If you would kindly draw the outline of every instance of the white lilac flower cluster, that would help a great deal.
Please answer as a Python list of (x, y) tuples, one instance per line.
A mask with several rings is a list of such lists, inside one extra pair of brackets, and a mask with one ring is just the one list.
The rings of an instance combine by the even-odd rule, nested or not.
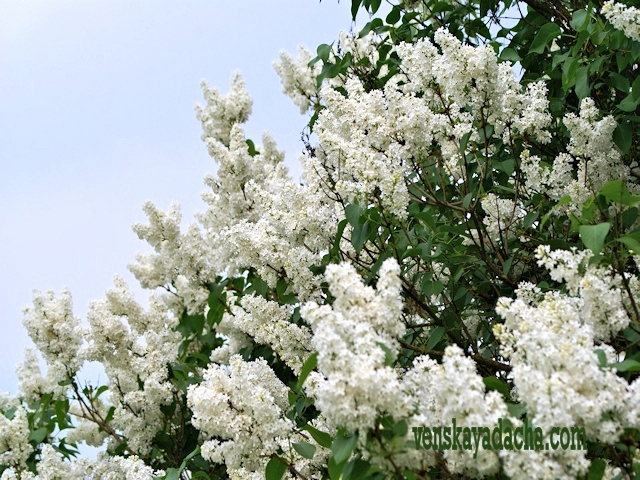
[(640, 41), (640, 10), (633, 6), (627, 6), (622, 3), (609, 0), (602, 7), (602, 12), (610, 23), (617, 29), (623, 31), (626, 36), (636, 41)]
[(558, 282), (564, 282), (570, 295), (581, 298), (580, 308), (582, 321), (590, 325), (597, 341), (607, 341), (629, 324), (629, 318), (623, 303), (622, 284), (620, 276), (606, 269), (588, 264), (591, 254), (588, 250), (579, 252), (562, 250), (551, 251), (548, 246), (540, 246), (537, 253), (538, 264), (548, 269), (552, 279)]
[(287, 389), (263, 359), (246, 363), (239, 355), (231, 356), (228, 368), (213, 364), (204, 372), (204, 381), (199, 385), (189, 387), (188, 401), (193, 413), (192, 423), (208, 438), (202, 445), (202, 457), (216, 463), (226, 463), (228, 470), (238, 470), (243, 468), (250, 471), (263, 471), (267, 462), (280, 446), (279, 439), (289, 437), (294, 426), (284, 414), (288, 406)]
[(522, 205), (519, 205), (511, 199), (503, 199), (492, 193), (488, 193), (481, 201), (482, 207), (486, 214), (483, 220), (486, 230), (487, 241), (498, 241), (505, 245), (508, 240), (517, 236), (517, 227), (519, 227), (526, 213)]
[[(403, 388), (407, 396), (411, 398), (413, 415), (411, 419), (411, 425), (445, 425), (450, 423), (452, 418), (456, 418), (459, 425), (464, 426), (485, 425), (491, 428), (498, 424), (498, 418), (510, 418), (503, 397), (495, 391), (486, 393), (482, 378), (476, 373), (474, 362), (465, 356), (459, 347), (448, 347), (441, 365), (427, 356), (418, 357), (414, 362), (413, 368), (407, 372), (403, 379)], [(474, 451), (452, 450), (444, 453), (453, 472), (471, 475), (489, 475), (497, 471), (500, 466), (498, 452), (488, 451), (477, 451), (477, 458), (473, 458)]]
[[(362, 36), (357, 32), (351, 32), (341, 31), (339, 35), (337, 46), (337, 50), (340, 55), (350, 54), (352, 58), (352, 63), (362, 65), (362, 61), (366, 59), (365, 63), (368, 63), (368, 69), (373, 70), (379, 59), (379, 53), (378, 48), (380, 43), (386, 37), (376, 34), (373, 30)], [(344, 83), (339, 77), (331, 80), (331, 85), (340, 85)], [(381, 74), (384, 75), (387, 71), (382, 71)]]
[[(186, 234), (180, 234), (180, 211), (174, 206), (166, 214), (151, 204), (145, 204), (149, 225), (135, 225), (136, 232), (153, 246), (155, 253), (138, 257), (138, 262), (130, 268), (143, 285), (149, 288), (164, 286), (172, 293), (163, 297), (164, 302), (177, 316), (185, 308), (191, 313), (202, 312), (208, 296), (206, 285), (218, 275), (233, 275), (252, 267), (273, 288), (281, 277), (290, 281), (290, 291), (303, 299), (317, 296), (320, 277), (314, 277), (308, 267), (316, 263), (336, 227), (335, 206), (324, 196), (313, 171), (305, 173), (308, 185), (297, 185), (288, 177), (282, 154), (269, 134), (263, 135), (262, 144), (250, 152), (241, 126), (250, 112), (250, 101), (240, 77), (235, 75), (230, 95), (223, 97), (214, 90), (207, 90), (207, 105), (199, 108), (199, 116), (203, 123), (204, 139), (219, 167), (216, 176), (208, 176), (205, 182), (211, 189), (202, 196), (208, 205), (207, 210), (198, 216), (201, 226), (192, 225)], [(127, 435), (134, 435), (139, 442), (131, 446), (143, 454), (160, 426), (160, 406), (171, 400), (171, 387), (165, 382), (166, 364), (176, 357), (178, 338), (167, 338), (162, 346), (148, 340), (136, 343), (134, 338), (142, 333), (135, 328), (126, 328), (118, 315), (111, 306), (102, 305), (89, 319), (95, 332), (91, 335), (97, 351), (95, 359), (107, 364), (110, 380), (120, 394), (111, 393), (116, 410), (113, 423)], [(250, 343), (249, 338), (268, 345), (297, 373), (311, 350), (309, 329), (289, 323), (290, 310), (258, 297), (244, 298), (238, 306), (230, 293), (227, 300), (230, 310), (217, 327), (218, 333), (226, 336), (226, 345), (214, 352), (211, 359), (236, 366), (239, 377), (247, 370), (240, 357), (232, 356)], [(248, 446), (236, 439), (220, 450), (210, 447), (224, 457), (226, 463), (239, 479), (244, 472), (254, 472), (263, 463), (246, 465), (239, 460)], [(142, 371), (124, 367), (132, 358), (125, 352), (144, 347), (149, 351), (153, 347), (158, 349), (157, 360), (165, 363), (146, 367), (141, 377), (145, 389), (138, 389), (135, 380)], [(194, 390), (189, 397), (195, 412), (201, 412), (202, 405), (196, 398), (213, 385), (205, 381), (199, 390)], [(173, 324), (170, 315), (164, 323), (148, 329), (166, 335)], [(267, 365), (257, 364), (262, 374), (254, 376), (256, 382), (263, 380)], [(287, 404), (280, 391), (278, 407), (283, 410)], [(162, 312), (162, 304), (157, 302), (157, 314)], [(304, 468), (304, 462), (298, 457), (299, 468)], [(89, 428), (86, 440), (93, 441)], [(280, 444), (273, 440), (270, 448)]]
[(145, 241), (155, 249), (154, 253), (137, 254), (137, 263), (128, 266), (143, 288), (151, 289), (163, 287), (175, 294), (165, 297), (168, 303), (178, 315), (185, 306), (190, 314), (200, 310), (206, 302), (208, 295), (207, 283), (216, 278), (208, 259), (210, 255), (198, 224), (192, 223), (186, 233), (182, 234), (180, 230), (181, 213), (179, 205), (173, 204), (166, 213), (161, 211), (152, 202), (145, 202), (143, 209), (149, 220), (149, 225), (135, 224), (133, 229), (140, 239)]
[[(100, 429), (99, 425), (92, 421), (85, 419), (81, 408), (75, 405), (70, 410), (71, 413), (80, 419), (74, 427), (67, 431), (65, 438), (66, 443), (79, 445), (83, 443), (89, 446), (96, 447), (101, 447), (107, 439), (109, 435), (106, 431)], [(108, 410), (102, 402), (97, 408), (104, 419), (108, 414)], [(94, 405), (99, 402), (94, 401)]]
[[(565, 115), (563, 121), (570, 133), (571, 138), (566, 153), (560, 153), (554, 160), (551, 168), (542, 165), (540, 157), (532, 156), (526, 149), (522, 155), (522, 168), (526, 175), (526, 186), (533, 192), (547, 193), (555, 201), (569, 194), (573, 206), (579, 205), (608, 181), (616, 179), (628, 180), (630, 176), (630, 169), (624, 162), (613, 141), (613, 133), (618, 123), (611, 115), (601, 118), (593, 99), (587, 97), (581, 101), (579, 116), (572, 113)], [(577, 163), (577, 178), (573, 175)]]
[(163, 471), (154, 471), (136, 456), (125, 457), (100, 454), (97, 459), (91, 460), (80, 458), (70, 462), (64, 460), (60, 454), (49, 444), (43, 446), (37, 468), (37, 475), (25, 470), (21, 470), (13, 467), (4, 471), (0, 480), (55, 480), (59, 479), (72, 480), (90, 480), (94, 479), (107, 480), (151, 480), (165, 474)]
[(531, 84), (524, 92), (507, 63), (499, 63), (491, 47), (467, 47), (445, 30), (438, 30), (435, 39), (441, 51), (427, 39), (408, 45), (402, 44), (395, 48), (402, 61), (400, 74), (389, 81), (383, 90), (366, 91), (365, 86), (356, 77), (346, 80), (347, 97), (329, 86), (320, 91), (326, 106), (316, 124), (315, 129), (334, 177), (336, 191), (350, 202), (358, 201), (366, 205), (379, 195), (383, 206), (396, 216), (404, 219), (409, 196), (404, 179), (413, 167), (412, 162), (427, 156), (434, 143), (438, 144), (444, 165), (455, 179), (464, 176), (459, 147), (465, 134), (472, 133), (472, 140), (479, 138), (473, 123), (486, 122), (494, 126), (494, 135), (502, 135), (506, 141), (513, 135), (529, 135), (544, 143), (550, 138), (546, 128), (552, 119), (547, 111), (546, 87), (541, 83)]
[[(548, 246), (540, 246), (537, 255), (539, 264), (549, 269), (552, 279), (566, 284), (567, 294), (556, 290), (543, 294), (537, 286), (523, 282), (518, 291), (516, 299), (501, 298), (495, 310), (505, 319), (505, 324), (495, 326), (495, 332), (502, 345), (502, 354), (510, 359), (513, 369), (510, 374), (515, 386), (515, 394), (520, 401), (526, 403), (528, 415), (532, 422), (546, 433), (555, 425), (584, 427), (589, 439), (609, 443), (616, 440), (629, 420), (633, 396), (638, 387), (636, 380), (631, 386), (612, 369), (603, 367), (595, 349), (601, 349), (610, 364), (617, 361), (612, 349), (604, 342), (627, 325), (629, 321), (622, 300), (620, 279), (603, 268), (589, 265), (590, 255), (583, 252), (551, 251)], [(555, 460), (568, 475), (584, 474), (589, 464), (584, 453), (563, 451)], [(637, 418), (630, 423), (638, 424)]]
[(208, 145), (212, 142), (217, 141), (229, 147), (231, 131), (234, 125), (246, 122), (252, 110), (252, 101), (245, 87), (244, 81), (239, 72), (235, 72), (232, 77), (232, 88), (227, 96), (221, 96), (218, 90), (209, 86), (205, 81), (201, 84), (208, 105), (196, 107), (197, 115), (202, 124), (204, 132), (202, 136), (203, 141)]
[[(164, 287), (173, 294), (164, 297), (177, 314), (184, 308), (193, 313), (204, 308), (208, 294), (206, 286), (219, 275), (234, 275), (252, 266), (272, 287), (281, 277), (288, 277), (296, 293), (304, 297), (311, 295), (318, 285), (308, 267), (317, 261), (320, 253), (333, 233), (337, 222), (333, 213), (335, 206), (328, 202), (320, 190), (297, 184), (290, 179), (283, 161), (284, 156), (270, 135), (264, 133), (261, 145), (249, 147), (242, 128), (251, 110), (251, 102), (240, 74), (234, 74), (231, 92), (222, 97), (217, 90), (204, 86), (207, 104), (198, 108), (198, 115), (203, 125), (203, 138), (211, 155), (219, 165), (217, 176), (208, 175), (204, 181), (210, 189), (202, 195), (209, 208), (198, 216), (200, 225), (192, 224), (186, 234), (180, 234), (180, 210), (174, 205), (166, 214), (150, 203), (145, 204), (144, 209), (149, 219), (149, 225), (135, 225), (135, 232), (155, 249), (155, 253), (138, 256), (138, 262), (129, 267), (145, 288)], [(315, 185), (314, 171), (305, 173), (307, 183)]]
[[(71, 293), (65, 289), (57, 299), (51, 290), (45, 294), (35, 290), (33, 300), (33, 306), (25, 309), (23, 323), (30, 337), (43, 356), (49, 367), (45, 382), (52, 386), (74, 377), (84, 361), (83, 354), (83, 333), (80, 323), (80, 319), (73, 315)], [(29, 352), (27, 365), (24, 371), (34, 371), (34, 383), (40, 380), (39, 369), (34, 355)], [(29, 392), (38, 391), (38, 386), (27, 387), (25, 383), (24, 393), (30, 398)], [(27, 375), (22, 376), (27, 379)]]
[[(310, 64), (314, 59), (311, 53), (304, 46), (298, 46), (298, 59), (294, 61), (291, 55), (284, 51), (280, 53), (280, 60), (274, 63), (275, 69), (280, 78), (284, 93), (291, 98), (295, 105), (299, 106), (301, 113), (305, 113), (312, 106), (319, 106), (322, 99), (317, 79), (322, 70), (319, 62)], [(366, 73), (371, 75), (375, 69), (380, 58), (379, 49), (380, 44), (387, 39), (386, 34), (377, 34), (371, 31), (364, 35), (360, 35), (357, 31), (341, 31), (337, 42), (334, 48), (330, 49), (326, 59), (328, 63), (335, 64), (342, 62), (345, 57), (350, 56), (346, 74), (339, 74), (331, 78), (326, 79), (326, 83), (333, 87), (343, 86), (348, 77)], [(379, 73), (381, 77), (388, 73), (387, 65), (383, 65)]]
[[(233, 275), (247, 268), (255, 268), (260, 276), (273, 288), (279, 278), (289, 278), (295, 293), (305, 298), (316, 290), (318, 279), (313, 277), (309, 269), (319, 258), (336, 228), (335, 207), (320, 190), (297, 184), (292, 181), (283, 162), (284, 154), (276, 148), (275, 141), (267, 134), (262, 135), (263, 144), (250, 153), (240, 122), (230, 126), (230, 141), (226, 144), (207, 132), (213, 128), (205, 126), (205, 138), (211, 154), (219, 165), (216, 177), (210, 176), (204, 181), (212, 190), (202, 195), (209, 208), (198, 217), (204, 228), (205, 242), (215, 273)], [(208, 112), (206, 117), (213, 125), (226, 120), (217, 114), (219, 104), (210, 102), (202, 111)], [(313, 171), (306, 171), (305, 178), (309, 184), (315, 184)], [(232, 99), (231, 93), (225, 101)]]
[(327, 419), (336, 424), (355, 430), (371, 428), (377, 416), (384, 412), (400, 418), (406, 413), (406, 406), (402, 396), (396, 372), (384, 362), (388, 355), (396, 357), (399, 346), (397, 339), (405, 330), (401, 315), (403, 306), (400, 296), (399, 266), (392, 258), (382, 263), (376, 290), (363, 284), (360, 276), (351, 264), (329, 265), (326, 270), (326, 277), (331, 294), (336, 298), (332, 305), (321, 305), (311, 302), (304, 305), (301, 311), (302, 316), (312, 326), (313, 332), (312, 344), (318, 352), (318, 372), (313, 372), (307, 381), (308, 390)]
[(22, 398), (29, 404), (33, 403), (42, 395), (48, 393), (52, 394), (55, 399), (59, 399), (63, 398), (67, 390), (67, 386), (61, 386), (60, 383), (64, 383), (68, 380), (66, 368), (58, 362), (48, 366), (44, 377), (40, 368), (40, 360), (35, 349), (27, 348), (25, 352), (23, 363), (18, 364), (16, 371), (19, 382), (19, 392)]
[(151, 441), (164, 424), (164, 417), (160, 407), (171, 402), (175, 389), (167, 379), (168, 375), (167, 365), (176, 359), (181, 336), (174, 328), (178, 322), (158, 297), (151, 295), (149, 308), (146, 312), (135, 300), (132, 293), (123, 280), (116, 278), (114, 287), (108, 291), (104, 300), (92, 302), (87, 318), (90, 327), (85, 335), (88, 343), (87, 360), (101, 362), (109, 379), (109, 403), (115, 407), (113, 425), (129, 439), (128, 446), (142, 456), (149, 452)]
[(228, 264), (235, 272), (254, 265), (259, 275), (273, 288), (280, 278), (287, 278), (291, 283), (292, 292), (304, 299), (317, 294), (319, 279), (312, 274), (309, 268), (319, 261), (330, 237), (335, 231), (337, 222), (332, 213), (333, 208), (327, 205), (327, 199), (321, 193), (311, 191), (307, 187), (295, 184), (288, 178), (273, 178), (267, 171), (267, 182), (262, 185), (255, 181), (249, 182), (246, 186), (246, 196), (251, 199), (253, 207), (259, 212), (260, 218), (255, 222), (241, 221), (223, 230), (221, 234), (229, 260)]
[[(70, 411), (78, 420), (77, 426), (68, 432), (69, 442), (84, 442), (96, 446), (102, 445), (108, 435), (95, 422), (95, 413), (105, 418), (110, 407), (115, 408), (111, 426), (128, 438), (129, 449), (142, 455), (148, 453), (151, 441), (166, 420), (159, 407), (172, 401), (174, 388), (167, 380), (167, 364), (175, 360), (181, 337), (174, 329), (177, 321), (161, 299), (152, 295), (147, 312), (136, 302), (124, 281), (116, 277), (114, 288), (108, 291), (104, 300), (92, 302), (87, 317), (89, 327), (83, 327), (72, 311), (71, 294), (66, 290), (56, 299), (51, 291), (46, 294), (35, 293), (32, 307), (25, 309), (24, 323), (32, 339), (48, 366), (46, 375), (42, 376), (35, 351), (28, 349), (24, 363), (18, 367), (19, 388), (22, 399), (31, 404), (46, 394), (52, 394), (54, 399), (62, 399), (67, 395), (78, 371), (85, 361), (101, 362), (109, 379), (107, 396), (109, 404), (105, 404), (98, 399), (90, 401), (95, 412), (88, 411), (88, 404), (72, 404)], [(16, 418), (21, 419), (23, 411), (19, 410)]]
[(33, 450), (32, 446), (29, 442), (29, 435), (30, 431), (26, 412), (23, 407), (18, 407), (15, 411), (12, 419), (7, 418), (4, 414), (0, 413), (0, 465), (5, 465), (20, 469), (25, 467), (26, 462)]
[(281, 51), (279, 61), (274, 62), (274, 69), (279, 76), (283, 87), (283, 93), (290, 97), (296, 106), (300, 107), (300, 113), (303, 114), (318, 100), (318, 90), (316, 80), (317, 75), (320, 73), (320, 64), (316, 63), (310, 67), (309, 64), (313, 57), (310, 51), (303, 46), (298, 46), (298, 57), (295, 61), (292, 56), (285, 51)]
[(23, 323), (30, 337), (45, 361), (47, 368), (46, 373), (42, 375), (39, 357), (34, 349), (26, 348), (24, 361), (17, 368), (20, 396), (30, 405), (45, 394), (51, 394), (55, 400), (64, 398), (69, 386), (69, 381), (74, 378), (86, 359), (85, 331), (80, 324), (80, 319), (73, 315), (71, 293), (65, 289), (57, 299), (51, 290), (45, 294), (35, 290), (32, 306), (25, 309)]
[[(288, 306), (282, 306), (274, 301), (269, 301), (260, 296), (251, 295), (243, 297), (240, 301), (240, 306), (234, 304), (231, 308), (231, 312), (224, 315), (217, 329), (221, 333), (225, 335), (237, 336), (235, 329), (253, 338), (256, 343), (269, 346), (279, 357), (286, 364), (298, 375), (301, 367), (313, 350), (311, 346), (311, 331), (306, 327), (297, 325), (288, 321), (292, 314), (292, 308)], [(236, 354), (239, 350), (225, 349), (221, 348), (225, 355)], [(217, 351), (214, 352), (216, 360), (220, 361), (224, 358)], [(241, 342), (236, 342), (238, 346), (245, 345)]]

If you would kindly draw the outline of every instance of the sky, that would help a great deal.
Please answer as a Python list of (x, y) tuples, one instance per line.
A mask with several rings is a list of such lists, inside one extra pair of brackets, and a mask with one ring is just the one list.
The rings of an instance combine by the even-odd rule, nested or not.
[[(294, 54), (299, 43), (313, 50), (321, 43), (332, 43), (339, 31), (351, 28), (350, 0), (314, 0), (135, 0), (0, 0), (0, 391), (17, 392), (15, 369), (30, 342), (22, 323), (23, 309), (30, 304), (33, 289), (58, 292), (67, 287), (73, 295), (75, 315), (84, 318), (91, 300), (101, 298), (118, 274), (133, 286), (137, 283), (125, 267), (135, 259), (135, 253), (150, 250), (131, 230), (132, 223), (146, 221), (140, 205), (149, 199), (164, 210), (173, 202), (181, 203), (185, 225), (205, 206), (200, 197), (203, 175), (215, 172), (215, 164), (206, 151), (193, 107), (203, 101), (199, 84), (204, 78), (225, 93), (229, 90), (231, 72), (241, 70), (255, 104), (245, 132), (258, 143), (263, 131), (269, 131), (286, 152), (286, 160), (295, 179), (300, 177), (297, 156), (302, 149), (300, 134), (307, 120), (284, 94), (272, 66), (282, 48)], [(143, 304), (144, 293), (138, 289), (136, 294)]]

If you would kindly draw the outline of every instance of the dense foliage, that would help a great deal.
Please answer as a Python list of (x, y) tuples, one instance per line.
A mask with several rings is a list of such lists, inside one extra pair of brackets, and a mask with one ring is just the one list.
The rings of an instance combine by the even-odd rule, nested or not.
[[(251, 113), (251, 100), (238, 73), (227, 96), (204, 84), (206, 104), (198, 108), (204, 141), (219, 169), (206, 179), (205, 209), (186, 232), (181, 232), (179, 207), (163, 212), (150, 203), (144, 207), (150, 221), (133, 229), (155, 249), (129, 266), (143, 287), (152, 291), (148, 310), (138, 305), (122, 279), (91, 307), (85, 323), (73, 316), (70, 292), (37, 294), (23, 321), (48, 368), (42, 376), (34, 351), (18, 369), (21, 385), (18, 397), (0, 396), (0, 469), (2, 480), (38, 478), (370, 479), (387, 478), (640, 478), (640, 336), (639, 105), (640, 12), (632, 2), (452, 0), (393, 1), (380, 18), (381, 0), (352, 0), (352, 16), (365, 9), (370, 15), (367, 25), (311, 52), (301, 47), (297, 59), (283, 52), (275, 65), (284, 89), (309, 120), (305, 128), (304, 183), (292, 182), (274, 140), (265, 133), (260, 145), (244, 137), (242, 126)], [(547, 437), (555, 427), (576, 427), (586, 438), (586, 449), (508, 449), (474, 449), (416, 449), (417, 427), (449, 426), (454, 418), (462, 427), (537, 426)], [(87, 361), (101, 362), (109, 381), (104, 385), (84, 385), (77, 373)], [(96, 461), (76, 457), (80, 443), (106, 447)]]

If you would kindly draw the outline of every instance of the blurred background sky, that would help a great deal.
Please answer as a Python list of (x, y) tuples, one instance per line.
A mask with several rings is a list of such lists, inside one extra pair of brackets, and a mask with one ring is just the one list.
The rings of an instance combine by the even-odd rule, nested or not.
[(132, 287), (137, 283), (126, 267), (139, 251), (149, 251), (131, 230), (132, 223), (146, 220), (140, 208), (148, 198), (165, 211), (173, 200), (182, 204), (184, 223), (189, 223), (194, 213), (204, 208), (200, 197), (203, 175), (216, 169), (200, 139), (201, 131), (193, 106), (203, 102), (199, 82), (206, 79), (226, 94), (232, 71), (241, 70), (254, 103), (246, 135), (259, 143), (262, 131), (270, 131), (287, 155), (287, 162), (294, 178), (299, 179), (298, 154), (302, 149), (299, 135), (307, 120), (284, 94), (272, 64), (282, 48), (294, 54), (299, 43), (313, 50), (319, 43), (331, 43), (341, 30), (350, 29), (350, 1), (324, 0), (159, 0), (0, 0), (0, 391), (17, 392), (15, 369), (30, 341), (22, 324), (22, 309), (30, 304), (33, 289), (61, 291), (66, 286), (73, 294), (75, 315), (84, 319), (90, 300), (101, 298), (116, 274), (123, 276)]

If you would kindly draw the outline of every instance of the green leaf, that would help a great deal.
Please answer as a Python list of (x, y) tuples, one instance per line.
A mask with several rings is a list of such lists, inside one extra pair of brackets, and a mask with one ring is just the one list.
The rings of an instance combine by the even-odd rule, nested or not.
[(511, 403), (507, 403), (507, 407), (509, 412), (513, 417), (517, 418), (521, 418), (522, 416), (526, 411), (526, 405), (522, 403), (517, 404)]
[(352, 20), (356, 20), (357, 13), (362, 3), (362, 0), (352, 0), (351, 11), (352, 16)]
[(593, 75), (594, 74), (599, 74), (602, 70), (602, 66), (606, 59), (607, 61), (607, 57), (603, 56), (599, 56), (592, 60), (588, 68), (589, 73)]
[[(268, 285), (263, 279), (256, 275), (257, 276), (252, 276), (248, 279), (251, 289), (257, 293), (261, 296), (265, 297), (270, 290)], [(222, 305), (222, 313), (216, 313), (215, 319), (219, 314), (221, 319), (224, 313), (224, 306), (221, 302), (217, 301), (217, 304), (210, 304), (210, 308), (213, 310), (215, 308), (219, 309)]]
[(432, 10), (432, 14), (436, 14), (441, 13), (447, 11), (452, 11), (454, 10), (454, 6), (449, 2), (445, 1), (439, 1), (433, 6)]
[(507, 175), (511, 176), (515, 170), (515, 162), (513, 158), (506, 160), (502, 162), (498, 162), (494, 163), (495, 167), (500, 170), (504, 171)]
[(632, 96), (633, 100), (637, 101), (640, 100), (640, 76), (638, 76), (634, 81), (632, 85)]
[(571, 58), (566, 60), (563, 66), (562, 79), (562, 86), (565, 93), (574, 85), (576, 80), (575, 75), (577, 69), (579, 64), (578, 62), (578, 58)]
[(603, 248), (605, 239), (610, 229), (610, 224), (605, 222), (597, 225), (584, 225), (580, 226), (579, 231), (580, 237), (586, 247), (590, 249), (595, 255), (599, 255)]
[(621, 362), (608, 365), (610, 367), (614, 368), (620, 372), (635, 372), (640, 371), (640, 362), (630, 359), (626, 359)]
[(638, 207), (634, 206), (626, 209), (622, 212), (622, 225), (624, 230), (628, 230), (636, 221), (640, 212)]
[(373, 477), (367, 477), (367, 475), (371, 466), (367, 461), (360, 459), (354, 459), (345, 465), (343, 471), (342, 476), (342, 480), (360, 480), (366, 478), (364, 477), (371, 478)]
[(635, 111), (639, 103), (640, 99), (634, 99), (632, 94), (627, 95), (617, 106), (617, 108), (625, 112), (631, 112)]
[(361, 225), (359, 225), (353, 228), (351, 241), (353, 246), (357, 253), (361, 251), (364, 245), (373, 231), (371, 223), (366, 221)]
[(273, 458), (266, 464), (265, 475), (265, 480), (281, 480), (288, 467), (277, 458)]
[(338, 225), (338, 227), (334, 241), (333, 245), (329, 253), (331, 257), (338, 257), (340, 252), (340, 245), (345, 228), (348, 223), (348, 219), (343, 219)]
[(200, 470), (193, 473), (191, 478), (194, 480), (197, 479), (201, 478), (207, 480), (211, 480), (208, 474), (204, 471)]
[(605, 77), (605, 83), (610, 86), (624, 93), (628, 93), (631, 87), (630, 86), (629, 79), (625, 77), (614, 72), (609, 72), (607, 77)]
[(345, 216), (346, 218), (353, 228), (357, 227), (359, 223), (359, 219), (363, 211), (362, 207), (356, 204), (348, 204), (345, 208)]
[(330, 457), (327, 463), (327, 468), (329, 475), (330, 480), (344, 480), (342, 476), (343, 470), (345, 466), (345, 462), (337, 463), (333, 457)]
[(570, 22), (571, 27), (578, 32), (582, 31), (587, 25), (589, 18), (589, 13), (583, 9), (575, 11), (572, 15), (572, 19)]
[(111, 406), (108, 411), (105, 420), (106, 423), (110, 422), (114, 417), (115, 411), (115, 407), (113, 406)]
[(526, 229), (530, 228), (538, 217), (539, 213), (538, 211), (534, 211), (527, 213), (523, 221), (523, 225), (525, 229)]
[(312, 459), (314, 455), (316, 450), (315, 446), (309, 443), (305, 442), (292, 443), (293, 448), (303, 457), (308, 459)]
[(576, 226), (572, 226), (572, 231), (578, 231), (579, 225), (588, 224), (594, 220), (597, 210), (601, 203), (605, 203), (603, 208), (607, 208), (606, 201), (605, 197), (601, 195), (597, 195), (595, 199), (592, 197), (588, 199), (582, 204), (581, 213), (581, 217), (579, 218), (572, 214), (571, 215), (572, 225), (574, 222)]
[(249, 139), (246, 139), (245, 141), (248, 147), (248, 152), (251, 157), (255, 157), (259, 153), (257, 150), (253, 141)]
[(607, 366), (607, 360), (605, 352), (601, 349), (595, 349), (594, 351), (596, 354), (598, 359), (599, 367), (603, 368)]
[(634, 205), (640, 200), (640, 196), (634, 195), (630, 193), (626, 184), (620, 178), (609, 182), (602, 186), (598, 193), (611, 202), (615, 202), (623, 205), (630, 206)]
[(187, 361), (189, 364), (192, 359), (195, 360), (195, 364), (205, 367), (210, 363), (210, 357), (204, 354), (200, 353), (189, 353), (187, 356)]
[(636, 255), (640, 255), (640, 242), (632, 237), (628, 236), (624, 236), (617, 239), (616, 240), (625, 245), (629, 250), (633, 251)]
[[(210, 326), (217, 325), (221, 321), (225, 311), (225, 303), (217, 298), (219, 297), (213, 297), (213, 294), (209, 293), (209, 310), (207, 313), (207, 324)], [(266, 289), (264, 293), (266, 294)]]
[(461, 155), (465, 155), (466, 148), (472, 132), (468, 132), (461, 137), (459, 150), (461, 154)]
[(48, 431), (47, 427), (43, 427), (36, 430), (30, 432), (29, 436), (29, 440), (33, 441), (37, 444), (38, 444), (42, 443), (45, 439), (47, 437)]
[(597, 31), (592, 34), (591, 38), (591, 42), (595, 45), (601, 45), (605, 38), (607, 38), (607, 32), (601, 31)]
[(442, 338), (445, 332), (445, 328), (441, 326), (438, 326), (432, 329), (431, 329), (429, 338), (425, 347), (425, 351), (429, 351), (433, 349), (438, 343)]
[(390, 25), (392, 25), (396, 23), (400, 20), (401, 12), (399, 6), (395, 6), (386, 17), (386, 23)]
[(342, 70), (342, 66), (341, 63), (334, 63), (329, 62), (325, 64), (321, 73), (324, 77), (322, 78), (333, 78), (340, 74)]
[(496, 4), (496, 0), (480, 0), (480, 16), (482, 17), (486, 16), (488, 12), (493, 10), (495, 8)]
[(102, 385), (96, 390), (95, 395), (96, 398), (100, 396), (100, 395), (108, 390), (108, 386), (106, 385)]
[(606, 467), (606, 463), (603, 459), (599, 458), (595, 458), (591, 463), (587, 476), (586, 480), (601, 480), (604, 475)]
[(383, 26), (383, 21), (379, 18), (375, 18), (372, 20), (363, 27), (358, 34), (359, 38), (362, 38), (367, 35), (370, 31), (375, 30)]
[(534, 53), (543, 53), (545, 46), (550, 43), (553, 39), (561, 35), (561, 29), (556, 23), (550, 22), (542, 26), (538, 32), (531, 45), (529, 49), (529, 54)]
[(68, 378), (67, 379), (59, 381), (58, 384), (60, 386), (64, 386), (71, 385), (73, 382), (73, 380)]
[(617, 147), (625, 154), (629, 154), (631, 149), (633, 131), (631, 122), (627, 119), (622, 119), (613, 133), (613, 139)]
[(376, 342), (379, 347), (384, 351), (385, 355), (385, 364), (388, 366), (393, 366), (393, 365), (395, 361), (395, 357), (391, 350), (384, 344), (380, 342)]
[(113, 451), (113, 455), (121, 455), (126, 451), (127, 447), (127, 441), (125, 440), (120, 443), (117, 446)]
[(356, 435), (346, 436), (339, 436), (335, 438), (332, 444), (331, 448), (335, 462), (340, 465), (350, 457), (357, 442), (358, 437), (356, 433)]
[(317, 47), (317, 56), (325, 63), (327, 63), (332, 49), (332, 45), (330, 44), (322, 44)]
[(516, 257), (516, 255), (512, 255), (504, 264), (503, 267), (503, 273), (506, 275), (508, 275), (514, 260)]
[(166, 470), (166, 474), (164, 478), (164, 480), (179, 480), (180, 476), (180, 470), (175, 468), (170, 468)]
[(55, 410), (58, 425), (61, 430), (66, 427), (67, 423), (66, 420), (66, 416), (68, 409), (68, 405), (67, 400), (59, 400), (55, 402), (54, 410)]
[(577, 69), (575, 76), (575, 92), (580, 100), (590, 95), (590, 89), (588, 71), (588, 67), (584, 66)]
[(510, 393), (506, 384), (496, 377), (489, 376), (482, 379), (484, 383), (487, 391), (495, 390), (502, 394), (506, 399), (510, 399)]
[(200, 454), (200, 446), (197, 446), (190, 454), (185, 457), (180, 467), (181, 471), (185, 469), (188, 462), (195, 457)]
[(406, 436), (408, 431), (408, 425), (406, 421), (404, 420), (399, 420), (393, 427), (393, 432), (395, 436), (402, 437)]
[(291, 406), (293, 406), (300, 397), (300, 395), (296, 393), (292, 390), (290, 390), (287, 392), (289, 404)]
[(570, 52), (566, 52), (563, 54), (558, 54), (553, 56), (552, 64), (552, 68), (554, 69), (561, 63), (565, 62), (570, 55)]
[(439, 281), (425, 280), (427, 281), (423, 281), (422, 290), (425, 295), (429, 297), (439, 295), (443, 291), (444, 287), (443, 283)]
[(630, 327), (628, 327), (623, 330), (623, 334), (625, 338), (631, 342), (635, 342), (640, 341), (640, 334)]
[[(634, 61), (637, 61), (640, 57), (640, 43), (638, 42), (633, 42), (632, 45), (631, 51), (631, 55)], [(624, 39), (624, 35), (620, 35), (623, 37)]]
[(306, 379), (311, 371), (316, 367), (317, 363), (318, 352), (313, 352), (307, 359), (304, 363), (301, 369), (297, 385), (297, 389), (300, 390)]
[(331, 448), (332, 442), (331, 436), (325, 432), (323, 432), (310, 425), (306, 425), (304, 428), (313, 438), (319, 445), (325, 448)]
[(4, 417), (10, 420), (14, 420), (13, 419), (17, 410), (17, 407), (13, 407), (8, 409), (3, 413)]

